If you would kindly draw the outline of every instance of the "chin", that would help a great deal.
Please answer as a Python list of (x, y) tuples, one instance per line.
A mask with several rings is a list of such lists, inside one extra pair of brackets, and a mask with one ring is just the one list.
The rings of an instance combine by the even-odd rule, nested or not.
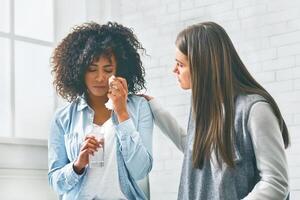
[(184, 90), (188, 90), (192, 88), (186, 87), (180, 87)]
[(91, 95), (98, 97), (107, 96), (107, 91), (90, 91)]
[(183, 90), (187, 90), (192, 88), (190, 87), (189, 86), (180, 84), (180, 86)]

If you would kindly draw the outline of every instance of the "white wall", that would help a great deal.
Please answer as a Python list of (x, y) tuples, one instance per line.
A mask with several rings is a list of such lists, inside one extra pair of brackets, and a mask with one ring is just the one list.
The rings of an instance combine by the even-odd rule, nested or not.
[(39, 199), (47, 200), (56, 199), (55, 195), (48, 186), (47, 181), (47, 146), (46, 141), (37, 140), (13, 139), (1, 139), (0, 144), (0, 155), (1, 159), (0, 164), (0, 199), (11, 200), (41, 200)]
[[(188, 112), (189, 94), (178, 89), (175, 79), (172, 74), (171, 70), (174, 63), (174, 41), (177, 33), (183, 28), (190, 24), (210, 20), (217, 22), (225, 28), (232, 39), (240, 55), (252, 74), (276, 99), (288, 125), (291, 137), (292, 145), (287, 151), (290, 172), (291, 194), (291, 199), (300, 199), (300, 138), (299, 134), (300, 128), (300, 0), (288, 0), (284, 1), (278, 0), (153, 0), (149, 1), (129, 0), (123, 0), (119, 2), (117, 14), (112, 11), (111, 15), (118, 14), (112, 17), (127, 26), (133, 27), (136, 34), (151, 56), (150, 58), (144, 58), (148, 83), (148, 93), (155, 96), (168, 109), (176, 116), (181, 124), (185, 126)], [(151, 173), (151, 189), (152, 199), (176, 199), (179, 182), (182, 158), (181, 153), (156, 129), (154, 137), (154, 167)]]
[[(300, 128), (300, 1), (296, 0), (155, 0), (148, 1), (130, 0), (117, 1), (99, 0), (56, 0), (57, 15), (56, 37), (58, 41), (69, 32), (71, 26), (90, 20), (104, 22), (109, 19), (116, 20), (127, 26), (132, 27), (151, 57), (144, 58), (148, 83), (148, 93), (159, 99), (166, 109), (172, 111), (182, 125), (186, 127), (189, 100), (189, 92), (182, 91), (177, 86), (176, 81), (171, 71), (174, 60), (174, 41), (177, 33), (183, 28), (190, 24), (210, 20), (216, 21), (226, 29), (245, 63), (254, 76), (268, 89), (278, 102), (290, 130), (292, 145), (287, 151), (290, 171), (291, 193), (291, 200), (300, 199), (300, 137), (298, 133)], [(46, 141), (10, 140), (0, 140), (0, 199), (57, 199), (50, 189), (47, 184), (47, 150)], [(156, 128), (154, 136), (154, 167), (151, 173), (151, 191), (152, 199), (176, 199), (180, 176), (182, 155)]]

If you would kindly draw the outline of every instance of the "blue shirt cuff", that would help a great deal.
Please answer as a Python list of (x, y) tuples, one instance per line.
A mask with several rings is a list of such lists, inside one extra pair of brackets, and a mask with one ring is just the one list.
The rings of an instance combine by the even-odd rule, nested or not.
[(131, 118), (128, 119), (122, 122), (117, 125), (116, 124), (116, 129), (117, 135), (121, 141), (124, 140), (129, 136), (133, 136), (134, 131), (135, 133), (136, 128)]
[(66, 173), (66, 181), (68, 185), (74, 185), (74, 183), (77, 183), (80, 179), (84, 175), (86, 170), (81, 174), (80, 175), (75, 172), (73, 168), (73, 164), (75, 163), (71, 162), (73, 163), (69, 163), (67, 166)]

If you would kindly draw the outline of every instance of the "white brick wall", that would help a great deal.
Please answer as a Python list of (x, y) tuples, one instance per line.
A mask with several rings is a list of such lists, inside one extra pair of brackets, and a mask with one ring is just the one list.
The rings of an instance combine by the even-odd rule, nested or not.
[[(112, 17), (127, 26), (133, 27), (136, 34), (146, 48), (150, 58), (144, 58), (148, 84), (148, 93), (157, 97), (166, 108), (172, 111), (182, 125), (186, 126), (189, 100), (189, 93), (179, 89), (172, 73), (172, 67), (174, 63), (174, 41), (177, 33), (183, 28), (190, 24), (210, 20), (215, 21), (226, 29), (246, 65), (255, 78), (274, 96), (278, 103), (288, 124), (293, 145), (287, 150), (290, 173), (291, 193), (291, 199), (295, 200), (300, 198), (300, 137), (299, 133), (300, 129), (300, 0), (288, 0), (284, 1), (278, 0), (153, 0), (149, 1), (129, 0), (118, 1), (118, 13), (111, 11), (119, 18)], [(153, 150), (154, 154), (154, 167), (151, 173), (151, 191), (152, 199), (176, 199), (180, 176), (182, 156), (173, 144), (161, 134), (159, 130), (155, 129)]]

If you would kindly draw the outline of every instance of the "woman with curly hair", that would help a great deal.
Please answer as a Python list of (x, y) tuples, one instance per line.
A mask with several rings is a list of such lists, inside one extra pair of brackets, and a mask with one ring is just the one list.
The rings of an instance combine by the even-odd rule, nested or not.
[[(138, 51), (145, 51), (131, 30), (119, 24), (110, 22), (104, 25), (100, 25), (96, 23), (87, 23), (77, 27), (61, 42), (55, 50), (52, 60), (53, 72), (55, 76), (54, 85), (59, 95), (71, 103), (57, 111), (52, 122), (49, 140), (49, 151), (48, 158), (49, 170), (48, 177), (50, 186), (65, 200), (84, 199), (148, 199), (136, 182), (146, 177), (152, 168), (152, 141), (153, 121), (151, 112), (147, 101), (142, 97), (134, 95), (139, 91), (145, 89), (144, 70)], [(94, 125), (104, 129), (105, 147), (104, 166), (92, 168), (89, 165), (89, 160), (104, 144), (89, 133)], [(107, 108), (105, 104), (110, 98), (112, 102), (113, 110)], [(108, 78), (113, 79), (109, 84)]]

